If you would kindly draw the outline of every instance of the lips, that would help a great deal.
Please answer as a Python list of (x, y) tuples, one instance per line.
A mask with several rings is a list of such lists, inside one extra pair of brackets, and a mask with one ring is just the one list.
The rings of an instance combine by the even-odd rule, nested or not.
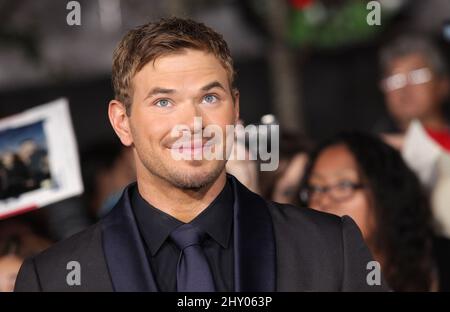
[(207, 141), (194, 141), (190, 142), (190, 141), (181, 142), (177, 142), (177, 143), (170, 146), (170, 149), (193, 149), (191, 150), (197, 149), (201, 149), (203, 148), (211, 145), (211, 140)]
[(198, 140), (194, 141), (183, 141), (172, 144), (169, 148), (175, 155), (186, 155), (183, 157), (202, 157), (204, 152), (208, 153), (212, 151), (208, 150), (214, 145), (213, 140)]

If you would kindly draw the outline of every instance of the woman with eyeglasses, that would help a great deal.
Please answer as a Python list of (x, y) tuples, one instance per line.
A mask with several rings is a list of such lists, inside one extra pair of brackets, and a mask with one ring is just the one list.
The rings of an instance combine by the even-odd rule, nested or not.
[(375, 137), (357, 132), (346, 132), (338, 135), (322, 143), (312, 152), (300, 185), (299, 195), (301, 203), (317, 210), (342, 216), (347, 215), (353, 218), (359, 227), (375, 259), (381, 264), (382, 272), (390, 287), (395, 291), (416, 291), (449, 290), (450, 272), (446, 267), (450, 258), (450, 244), (447, 240), (435, 238), (432, 230), (431, 213), (426, 196), (416, 176), (407, 166), (396, 150)]

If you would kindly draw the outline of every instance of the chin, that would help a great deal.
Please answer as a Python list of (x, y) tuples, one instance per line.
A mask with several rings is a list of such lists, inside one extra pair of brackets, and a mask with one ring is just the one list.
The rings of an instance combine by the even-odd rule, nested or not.
[(207, 163), (201, 164), (202, 161), (190, 161), (189, 163), (182, 166), (176, 166), (172, 167), (172, 171), (169, 175), (170, 182), (180, 188), (187, 189), (200, 189), (211, 184), (216, 181), (223, 171), (225, 167), (225, 163), (220, 165), (216, 164), (212, 165)]

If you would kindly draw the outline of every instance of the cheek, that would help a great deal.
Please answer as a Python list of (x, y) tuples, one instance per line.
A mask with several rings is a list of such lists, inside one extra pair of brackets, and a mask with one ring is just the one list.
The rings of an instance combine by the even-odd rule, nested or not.
[(149, 106), (143, 105), (137, 107), (132, 113), (132, 121), (134, 125), (140, 127), (140, 132), (151, 133), (156, 133), (165, 131), (165, 129), (172, 127), (176, 118), (173, 113), (162, 113)]
[(357, 194), (351, 201), (342, 204), (342, 211), (341, 215), (347, 215), (351, 217), (356, 223), (362, 232), (364, 237), (368, 237), (370, 230), (370, 225), (372, 221), (372, 217), (371, 210), (368, 198), (363, 194)]
[(222, 100), (220, 104), (217, 107), (213, 108), (205, 109), (205, 113), (212, 116), (210, 117), (212, 118), (216, 118), (219, 120), (234, 120), (235, 115), (237, 107), (236, 105), (231, 98), (227, 98), (223, 100)]
[(430, 83), (426, 85), (416, 86), (416, 88), (414, 94), (414, 98), (417, 103), (423, 106), (427, 106), (425, 108), (429, 106), (433, 103), (435, 102), (436, 89), (435, 91)]
[(405, 109), (412, 108), (419, 108), (433, 102), (435, 92), (431, 84), (425, 84), (423, 85), (409, 86), (408, 88), (388, 93), (387, 97), (387, 101), (389, 105), (393, 108), (401, 108)]
[(386, 97), (386, 102), (388, 109), (393, 116), (397, 117), (401, 117), (404, 113), (405, 108), (404, 107), (404, 97), (399, 93), (401, 92), (390, 92)]
[[(209, 125), (220, 128), (222, 132), (224, 139), (227, 133), (227, 126), (235, 124), (235, 119), (234, 110), (227, 107), (220, 107), (220, 108), (213, 110), (208, 111), (204, 111), (202, 115), (203, 119), (203, 126), (207, 126)], [(228, 133), (229, 135), (233, 135), (232, 133)]]
[(171, 129), (167, 130), (168, 123), (164, 122), (164, 120), (155, 120), (152, 118), (147, 118), (142, 115), (131, 121), (131, 127), (133, 138), (137, 146), (144, 145), (142, 146), (159, 142), (163, 138), (165, 133)]
[[(216, 110), (205, 113), (210, 124), (215, 124), (220, 126), (223, 127), (227, 125), (230, 125), (235, 123), (234, 117), (235, 117), (234, 113), (234, 109), (232, 107), (230, 108), (228, 104)], [(233, 105), (234, 104), (229, 104), (229, 105)]]
[(397, 109), (395, 108), (400, 109), (408, 106), (408, 103), (406, 103), (411, 101), (411, 98), (415, 92), (411, 90), (401, 89), (402, 90), (398, 90), (387, 93), (386, 97), (388, 105), (392, 108)]
[(360, 219), (360, 223), (365, 222), (366, 216), (369, 210), (369, 205), (367, 200), (365, 196), (360, 194), (356, 194), (352, 199), (339, 203), (332, 203), (332, 205), (327, 205), (326, 209), (317, 209), (323, 211), (337, 215), (341, 217), (345, 215), (352, 217), (355, 221)]

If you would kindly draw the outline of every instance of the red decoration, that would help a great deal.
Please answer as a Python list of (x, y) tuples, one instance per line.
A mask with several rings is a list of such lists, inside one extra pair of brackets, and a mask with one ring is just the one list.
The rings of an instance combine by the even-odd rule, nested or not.
[(302, 10), (308, 7), (313, 4), (314, 0), (290, 0), (291, 5), (296, 9), (298, 10)]

